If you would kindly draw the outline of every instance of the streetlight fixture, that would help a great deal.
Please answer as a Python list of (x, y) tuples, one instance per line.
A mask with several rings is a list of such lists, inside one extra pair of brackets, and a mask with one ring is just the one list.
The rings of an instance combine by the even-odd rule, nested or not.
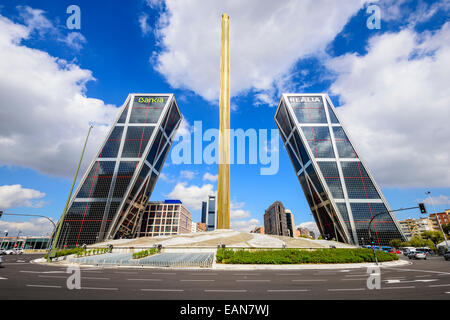
[(428, 198), (431, 203), (437, 221), (444, 238), (445, 244), (447, 249), (449, 248), (447, 240), (446, 234), (445, 234), (439, 219), (438, 214), (436, 211), (434, 204), (434, 202), (431, 196), (430, 197), (431, 191), (426, 191), (425, 194), (428, 195)]

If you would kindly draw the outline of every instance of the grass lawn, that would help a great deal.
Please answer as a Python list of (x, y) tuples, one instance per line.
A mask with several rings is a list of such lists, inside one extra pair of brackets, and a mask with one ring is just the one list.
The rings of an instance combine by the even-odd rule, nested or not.
[[(346, 263), (354, 263), (375, 262), (372, 250), (364, 248), (356, 249), (318, 249), (313, 251), (298, 249), (250, 249), (252, 250), (244, 249), (235, 250), (234, 249), (217, 249), (216, 259), (217, 263), (234, 264), (323, 264)], [(399, 260), (398, 255), (377, 250), (376, 253), (379, 262)]]

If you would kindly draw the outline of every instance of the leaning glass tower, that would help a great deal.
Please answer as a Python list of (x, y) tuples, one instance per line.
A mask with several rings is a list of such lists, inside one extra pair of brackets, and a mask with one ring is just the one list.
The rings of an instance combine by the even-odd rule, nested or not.
[(182, 118), (178, 105), (173, 94), (129, 94), (106, 138), (81, 180), (71, 200), (63, 223), (58, 241), (57, 247), (67, 246), (72, 247), (91, 244), (107, 239), (136, 236), (145, 206), (149, 199), (169, 151), (174, 137)]
[(312, 213), (322, 235), (328, 238), (334, 238), (342, 242), (359, 245), (369, 245), (368, 225), (373, 216), (380, 212), (387, 212), (376, 217), (372, 223), (371, 232), (376, 245), (389, 245), (389, 241), (395, 238), (405, 240), (404, 236), (396, 219), (389, 211), (390, 209), (380, 189), (351, 142), (343, 126), (337, 116), (330, 99), (327, 94), (283, 94), (280, 101), (274, 117), (289, 156)]

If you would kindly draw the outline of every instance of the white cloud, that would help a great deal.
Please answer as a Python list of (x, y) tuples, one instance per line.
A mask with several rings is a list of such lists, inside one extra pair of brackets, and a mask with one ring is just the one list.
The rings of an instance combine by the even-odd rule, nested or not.
[(191, 126), (187, 120), (183, 117), (181, 122), (177, 130), (176, 134), (174, 138), (174, 141), (176, 141), (180, 138), (178, 137), (183, 137), (183, 141), (185, 139), (190, 139), (190, 137), (194, 130), (193, 126)]
[(53, 231), (53, 225), (47, 219), (43, 218), (39, 218), (37, 219), (31, 219), (27, 221), (17, 222), (12, 222), (0, 220), (0, 229), (2, 232), (8, 230), (8, 236), (17, 236), (20, 230), (20, 236), (41, 236), (50, 235)]
[[(155, 69), (161, 73), (172, 87), (192, 90), (207, 100), (214, 101), (218, 100), (219, 82), (221, 15), (225, 12), (230, 15), (231, 23), (230, 31), (231, 69), (231, 96), (253, 89), (257, 92), (273, 92), (276, 80), (286, 74), (298, 59), (317, 53), (321, 53), (329, 42), (333, 40), (350, 18), (363, 6), (364, 0), (331, 1), (307, 0), (260, 1), (256, 0), (240, 1), (183, 1), (167, 0), (155, 31), (163, 51), (155, 53), (151, 60), (155, 65)], [(263, 102), (272, 103), (267, 95), (263, 94), (259, 96)], [(314, 28), (314, 35), (311, 34), (311, 26), (318, 26), (320, 20), (320, 27)]]
[(82, 48), (84, 43), (86, 43), (86, 39), (85, 38), (81, 33), (77, 32), (69, 32), (65, 38), (60, 39), (60, 41), (64, 42), (65, 44), (71, 48), (76, 51), (80, 51)]
[(188, 170), (181, 170), (180, 173), (180, 177), (186, 179), (193, 179), (195, 177), (196, 173), (196, 172)]
[(232, 220), (230, 225), (231, 229), (238, 231), (248, 232), (254, 229), (259, 226), (260, 226), (260, 223), (258, 219), (251, 218), (253, 219), (245, 220)]
[(425, 32), (420, 35), (408, 29), (395, 33), (388, 33), (370, 38), (367, 55), (348, 54), (330, 60), (327, 66), (337, 73), (337, 78), (331, 87), (332, 93), (340, 96), (342, 107), (336, 110), (354, 141), (357, 148), (382, 186), (431, 187), (448, 187), (450, 183), (450, 152), (450, 128), (448, 120), (450, 119), (450, 97), (448, 93), (450, 56), (450, 23), (447, 23), (434, 33)]
[(211, 181), (212, 182), (216, 182), (218, 179), (218, 175), (214, 175), (207, 172), (203, 176), (203, 180)]
[(0, 210), (3, 210), (15, 207), (41, 207), (44, 203), (41, 201), (35, 201), (42, 198), (46, 195), (39, 191), (32, 189), (24, 188), (19, 184), (15, 185), (6, 185), (0, 186)]
[(316, 223), (313, 221), (309, 221), (311, 222), (305, 222), (301, 223), (294, 228), (305, 228), (309, 230), (309, 231), (313, 231), (316, 237), (318, 237), (320, 234), (319, 230)]
[(148, 14), (144, 13), (142, 13), (139, 17), (138, 19), (140, 28), (142, 33), (144, 36), (150, 33), (152, 29), (148, 22), (148, 18), (149, 18)]
[(81, 172), (97, 150), (99, 141), (103, 141), (104, 137), (118, 110), (113, 105), (106, 105), (102, 100), (86, 97), (86, 83), (95, 80), (91, 72), (67, 61), (53, 57), (43, 51), (26, 47), (19, 42), (30, 37), (31, 27), (15, 23), (0, 15), (0, 98), (0, 151), (0, 165), (16, 165), (31, 168), (45, 174), (60, 175), (71, 177), (74, 172), (87, 131), (90, 122), (98, 123), (91, 134)]
[(41, 35), (47, 32), (55, 32), (56, 28), (53, 25), (44, 15), (44, 11), (39, 9), (34, 9), (28, 6), (17, 6), (18, 11), (21, 18), (24, 23), (30, 31), (37, 31)]
[(423, 200), (424, 203), (429, 204), (433, 206), (444, 205), (450, 205), (450, 197), (445, 195), (438, 195), (440, 196), (433, 197), (429, 197)]
[(231, 209), (230, 212), (231, 220), (236, 219), (241, 219), (250, 217), (250, 212), (246, 210), (240, 209)]
[(181, 182), (176, 184), (175, 188), (166, 196), (172, 199), (178, 199), (182, 201), (189, 209), (196, 210), (200, 210), (202, 201), (206, 201), (209, 195), (215, 194), (212, 184), (205, 184), (201, 186), (193, 185), (189, 186), (186, 182)]

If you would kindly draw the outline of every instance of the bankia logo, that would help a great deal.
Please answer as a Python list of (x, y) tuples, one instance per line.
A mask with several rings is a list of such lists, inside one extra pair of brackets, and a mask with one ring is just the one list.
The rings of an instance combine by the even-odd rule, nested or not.
[(320, 103), (322, 98), (319, 96), (292, 96), (290, 97), (289, 98), (289, 102), (294, 103)]
[(164, 103), (165, 99), (164, 97), (147, 97), (139, 96), (135, 98), (135, 102), (146, 104), (155, 103)]

